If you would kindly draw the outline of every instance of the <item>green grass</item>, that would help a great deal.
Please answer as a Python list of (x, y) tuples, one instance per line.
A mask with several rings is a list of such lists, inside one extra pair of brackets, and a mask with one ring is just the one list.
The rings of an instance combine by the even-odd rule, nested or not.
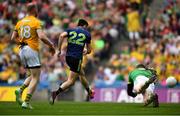
[(81, 102), (57, 102), (52, 106), (47, 103), (49, 102), (32, 102), (32, 106), (36, 109), (31, 110), (23, 109), (17, 104), (14, 102), (0, 102), (0, 115), (14, 115), (12, 114), (21, 115), (143, 115), (141, 114), (148, 115), (176, 115), (180, 114), (180, 104), (160, 104), (160, 107), (158, 108), (153, 108), (152, 106), (144, 107), (143, 108), (143, 104), (114, 103), (101, 103)]

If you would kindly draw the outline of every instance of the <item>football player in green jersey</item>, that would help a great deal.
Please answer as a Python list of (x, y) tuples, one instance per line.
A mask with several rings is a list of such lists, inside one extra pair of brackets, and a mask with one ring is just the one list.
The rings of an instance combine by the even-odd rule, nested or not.
[(136, 97), (138, 93), (139, 94), (142, 94), (144, 99), (144, 104), (145, 102), (144, 106), (146, 106), (152, 103), (153, 103), (153, 107), (159, 107), (158, 95), (154, 92), (154, 88), (155, 88), (154, 82), (156, 81), (157, 77), (156, 71), (152, 69), (147, 68), (145, 65), (141, 64), (140, 64), (136, 66), (136, 70), (135, 68), (134, 70), (130, 72), (128, 79), (127, 91), (129, 96)]

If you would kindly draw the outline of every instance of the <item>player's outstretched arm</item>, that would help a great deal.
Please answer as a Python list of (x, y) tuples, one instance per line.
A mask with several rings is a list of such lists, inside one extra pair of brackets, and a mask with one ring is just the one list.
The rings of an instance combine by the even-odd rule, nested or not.
[(60, 34), (58, 44), (58, 51), (59, 49), (58, 57), (61, 53), (62, 44), (65, 38), (67, 37), (68, 33), (66, 32), (64, 32)]
[(11, 36), (11, 40), (13, 40), (17, 38), (18, 36), (18, 32), (17, 31), (13, 31), (12, 35)]
[(127, 92), (129, 96), (136, 97), (137, 95), (137, 94), (133, 92), (133, 83), (128, 83), (127, 88)]
[(48, 38), (44, 32), (40, 29), (38, 29), (37, 32), (38, 36), (44, 44), (48, 45), (50, 48), (53, 56), (55, 53), (55, 48), (53, 44)]

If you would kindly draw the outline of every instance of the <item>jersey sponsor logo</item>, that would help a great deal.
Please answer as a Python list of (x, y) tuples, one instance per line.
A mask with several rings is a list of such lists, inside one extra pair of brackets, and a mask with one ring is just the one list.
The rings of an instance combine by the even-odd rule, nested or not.
[(180, 103), (180, 90), (178, 89), (168, 89), (167, 94), (167, 102), (172, 103)]
[(70, 37), (68, 39), (68, 43), (75, 44), (82, 46), (84, 46), (84, 41), (86, 38), (85, 34), (81, 33), (78, 34), (77, 32), (73, 31), (72, 31), (69, 33)]
[[(98, 93), (96, 94), (95, 95), (93, 101), (96, 102), (116, 102), (133, 103), (143, 103), (143, 98), (142, 94), (137, 95), (135, 98), (128, 96), (127, 90), (124, 88), (95, 88), (95, 93)], [(156, 88), (155, 91), (155, 93), (157, 93), (159, 97), (159, 102), (162, 103), (180, 103), (180, 90), (177, 88), (170, 88), (172, 89), (164, 88)]]
[(118, 102), (133, 103), (143, 103), (143, 96), (140, 94), (135, 97), (135, 98), (128, 96), (126, 89), (122, 89), (119, 91), (118, 89), (112, 88), (104, 88), (100, 90), (100, 101), (103, 102)]

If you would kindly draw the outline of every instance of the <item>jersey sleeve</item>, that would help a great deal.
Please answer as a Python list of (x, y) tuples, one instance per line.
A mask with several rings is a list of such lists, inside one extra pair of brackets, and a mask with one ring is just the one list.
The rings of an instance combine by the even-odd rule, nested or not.
[(68, 35), (71, 30), (70, 29), (66, 29), (65, 31), (66, 33), (67, 31)]
[(15, 25), (14, 30), (15, 31), (17, 31), (18, 33), (19, 22)]
[(36, 22), (36, 29), (41, 29), (42, 28), (42, 24), (40, 20), (37, 19)]
[(133, 81), (131, 77), (131, 72), (128, 77), (128, 84), (129, 84), (133, 83)]

